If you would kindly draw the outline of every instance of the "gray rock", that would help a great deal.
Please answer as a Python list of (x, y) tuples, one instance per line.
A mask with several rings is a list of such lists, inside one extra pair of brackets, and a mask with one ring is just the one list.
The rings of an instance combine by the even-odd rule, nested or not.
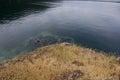
[(5, 64), (1, 64), (0, 67), (2, 69), (7, 68), (9, 66), (6, 62)]
[(119, 56), (116, 60), (120, 65), (120, 58)]
[(80, 70), (76, 70), (72, 72), (71, 73), (62, 75), (59, 79), (60, 80), (78, 80), (78, 78), (83, 76), (84, 75)]
[(84, 66), (84, 64), (78, 61), (74, 61), (71, 63), (77, 66)]

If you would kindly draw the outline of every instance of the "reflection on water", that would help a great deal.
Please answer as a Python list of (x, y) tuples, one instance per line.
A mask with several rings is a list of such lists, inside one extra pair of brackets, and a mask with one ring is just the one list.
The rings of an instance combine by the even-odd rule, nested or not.
[(30, 4), (26, 4), (19, 6), (11, 6), (8, 8), (9, 7), (5, 8), (0, 8), (0, 23), (4, 23), (8, 22), (12, 20), (18, 19), (25, 16), (36, 13), (39, 11), (43, 11), (50, 7), (51, 6), (43, 5), (36, 5), (29, 3)]
[[(40, 40), (44, 40), (48, 42), (53, 41), (51, 42), (59, 41), (59, 39), (65, 38), (66, 42), (68, 40), (72, 40), (72, 42), (83, 45), (83, 46), (91, 48), (108, 52), (117, 52), (115, 53), (119, 55), (120, 47), (120, 5), (119, 3), (104, 2), (78, 1), (62, 1), (60, 2), (44, 2), (30, 3), (28, 7), (28, 5), (20, 7), (13, 8), (7, 11), (2, 10), (4, 11), (0, 14), (0, 23), (1, 21), (0, 28), (0, 60), (7, 59), (14, 56), (27, 51), (31, 51), (32, 49), (28, 46), (30, 42), (31, 38), (33, 41), (37, 37), (39, 36), (39, 40), (38, 40), (36, 41), (42, 44), (38, 41)], [(45, 39), (50, 39), (50, 41), (49, 41)]]

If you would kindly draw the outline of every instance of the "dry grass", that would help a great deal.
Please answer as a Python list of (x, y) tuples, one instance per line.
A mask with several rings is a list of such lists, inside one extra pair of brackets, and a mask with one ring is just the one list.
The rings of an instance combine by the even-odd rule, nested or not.
[[(60, 80), (60, 77), (65, 75), (76, 70), (80, 70), (84, 75), (74, 80), (120, 80), (120, 64), (115, 61), (117, 59), (113, 56), (107, 56), (105, 55), (101, 52), (96, 52), (93, 50), (86, 48), (85, 48), (71, 44), (61, 43), (62, 44), (57, 44), (44, 47), (36, 49), (35, 51), (16, 57), (10, 60), (6, 61), (0, 63), (0, 80)], [(69, 79), (64, 79), (67, 80)]]

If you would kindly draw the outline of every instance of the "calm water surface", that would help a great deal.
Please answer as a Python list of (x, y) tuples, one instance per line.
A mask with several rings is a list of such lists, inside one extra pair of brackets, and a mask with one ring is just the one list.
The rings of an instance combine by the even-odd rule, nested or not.
[(87, 47), (108, 52), (114, 52), (118, 55), (119, 55), (120, 49), (120, 3), (106, 2), (85, 1), (61, 1), (59, 2), (42, 2), (30, 3), (23, 6), (12, 7), (6, 8), (1, 8), (0, 13), (0, 60), (4, 60), (20, 54), (24, 52), (30, 51), (32, 50), (29, 46), (29, 40), (41, 36), (65, 37), (72, 39), (74, 43), (76, 43), (84, 46)]

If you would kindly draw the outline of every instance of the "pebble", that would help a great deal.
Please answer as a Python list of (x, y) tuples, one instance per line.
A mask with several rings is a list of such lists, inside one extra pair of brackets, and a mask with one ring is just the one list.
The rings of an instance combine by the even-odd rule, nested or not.
[(116, 60), (120, 65), (120, 58), (119, 56)]

